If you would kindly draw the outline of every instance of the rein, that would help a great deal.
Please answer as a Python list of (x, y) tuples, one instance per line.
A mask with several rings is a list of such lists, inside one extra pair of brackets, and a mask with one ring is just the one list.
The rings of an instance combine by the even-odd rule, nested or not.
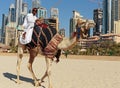
[(42, 28), (40, 26), (40, 30), (41, 30), (38, 35), (37, 38), (37, 48), (40, 44), (39, 43), (39, 39), (42, 32)]

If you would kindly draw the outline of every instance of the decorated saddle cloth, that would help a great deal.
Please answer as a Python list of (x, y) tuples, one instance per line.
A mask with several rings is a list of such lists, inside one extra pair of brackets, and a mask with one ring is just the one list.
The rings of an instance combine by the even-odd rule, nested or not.
[(36, 47), (39, 45), (40, 45), (40, 46), (42, 50), (41, 50), (43, 53), (44, 54), (49, 58), (54, 58), (54, 56), (57, 50), (57, 45), (61, 42), (63, 38), (62, 37), (58, 32), (57, 34), (57, 30), (45, 24), (41, 24), (43, 25), (35, 25), (33, 31), (32, 38), (31, 42), (26, 45), (28, 48), (29, 49)]

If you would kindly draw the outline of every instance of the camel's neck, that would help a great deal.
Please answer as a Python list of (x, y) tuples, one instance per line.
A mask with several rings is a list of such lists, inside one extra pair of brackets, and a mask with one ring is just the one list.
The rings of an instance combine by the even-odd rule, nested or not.
[(58, 45), (58, 48), (61, 49), (66, 50), (72, 48), (77, 42), (76, 35), (75, 37), (71, 38), (73, 39), (63, 38), (62, 42)]

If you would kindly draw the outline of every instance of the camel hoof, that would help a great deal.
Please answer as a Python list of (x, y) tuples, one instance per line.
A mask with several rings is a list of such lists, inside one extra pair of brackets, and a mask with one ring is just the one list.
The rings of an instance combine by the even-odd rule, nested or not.
[(45, 81), (44, 80), (40, 80), (40, 83), (44, 83)]
[(22, 82), (19, 80), (14, 79), (14, 80), (17, 84), (21, 84)]
[(20, 80), (18, 83), (17, 81), (17, 84), (21, 84)]
[(35, 81), (34, 83), (36, 87), (41, 86), (41, 83), (39, 81)]

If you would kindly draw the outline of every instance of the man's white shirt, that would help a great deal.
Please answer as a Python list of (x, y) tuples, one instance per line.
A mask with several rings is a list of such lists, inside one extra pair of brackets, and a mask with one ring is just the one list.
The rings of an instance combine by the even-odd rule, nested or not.
[(27, 14), (24, 20), (23, 26), (24, 30), (25, 33), (26, 31), (25, 39), (22, 38), (22, 36), (20, 36), (20, 43), (22, 44), (26, 44), (30, 42), (32, 38), (33, 29), (36, 18), (37, 19), (36, 15), (35, 17), (32, 13), (28, 13), (30, 14)]

